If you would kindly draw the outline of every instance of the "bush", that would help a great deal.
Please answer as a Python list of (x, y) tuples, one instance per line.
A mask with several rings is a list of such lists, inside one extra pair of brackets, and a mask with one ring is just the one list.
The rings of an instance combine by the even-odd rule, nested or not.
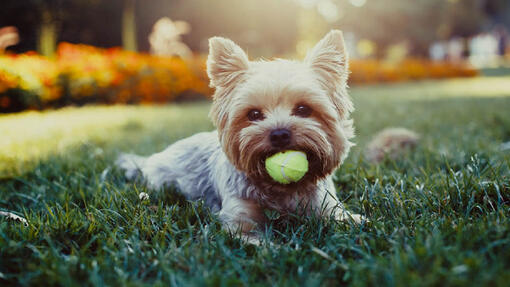
[[(208, 86), (208, 80), (205, 70), (205, 57), (197, 56), (190, 60), (183, 60), (178, 58), (162, 57), (125, 51), (118, 48), (104, 49), (80, 44), (60, 43), (55, 59), (49, 59), (34, 53), (29, 53), (18, 55), (0, 55), (0, 112), (12, 112), (28, 109), (38, 109), (76, 104), (81, 105), (89, 103), (162, 103), (172, 101), (179, 97), (195, 98), (199, 96), (208, 96), (213, 93)], [(407, 59), (399, 63), (388, 63), (376, 60), (353, 60), (350, 65), (352, 73), (350, 79), (350, 84), (406, 81), (432, 78), (469, 77), (477, 75), (477, 71), (467, 66), (417, 59)]]
[(124, 51), (117, 48), (106, 50), (84, 45), (75, 45), (64, 43), (59, 46), (58, 55), (58, 63), (61, 73), (69, 84), (67, 88), (68, 97), (74, 102), (88, 102), (89, 97), (93, 102), (100, 101), (112, 103), (167, 102), (188, 91), (206, 95), (210, 93), (207, 83), (205, 71), (201, 65), (203, 61), (199, 58), (189, 61), (185, 61), (181, 59), (160, 57)]
[(478, 71), (475, 69), (463, 64), (458, 64), (443, 62), (435, 62), (423, 59), (406, 59), (401, 62), (393, 63), (389, 63), (378, 60), (352, 60), (350, 64), (351, 75), (350, 82), (354, 84), (388, 82), (398, 82), (414, 80), (433, 79), (440, 79), (456, 77), (472, 77), (478, 75)]
[(56, 60), (51, 60), (32, 53), (17, 55), (0, 56), (0, 111), (7, 112), (29, 109), (35, 109), (73, 104), (100, 103), (137, 103), (168, 102), (183, 94), (190, 95), (196, 94), (207, 95), (211, 94), (205, 72), (204, 59), (200, 57), (187, 61), (178, 58), (158, 57), (140, 53), (127, 52), (117, 48), (109, 49), (102, 49), (90, 46), (61, 43), (58, 48)]
[(55, 100), (60, 96), (61, 90), (60, 86), (55, 84), (59, 72), (56, 63), (44, 57), (31, 53), (16, 55), (0, 56), (0, 111), (19, 110), (40, 107), (46, 103)]

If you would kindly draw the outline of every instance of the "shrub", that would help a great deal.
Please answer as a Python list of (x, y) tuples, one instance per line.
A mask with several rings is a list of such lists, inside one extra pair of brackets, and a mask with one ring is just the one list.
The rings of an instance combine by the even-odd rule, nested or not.
[(82, 104), (94, 102), (107, 103), (135, 103), (168, 102), (183, 94), (192, 94), (207, 95), (211, 93), (209, 89), (204, 67), (204, 59), (200, 57), (187, 61), (178, 58), (158, 57), (145, 54), (125, 51), (117, 48), (107, 49), (102, 49), (90, 46), (61, 43), (58, 48), (56, 60), (51, 60), (32, 53), (17, 55), (6, 55), (0, 56), (0, 111), (5, 112), (67, 105), (72, 104)]
[(350, 64), (351, 73), (350, 82), (354, 84), (388, 82), (397, 82), (414, 80), (433, 79), (439, 79), (457, 77), (472, 77), (478, 75), (478, 71), (475, 69), (463, 64), (457, 64), (445, 62), (435, 62), (423, 59), (407, 59), (396, 63), (390, 63), (378, 60), (352, 60)]
[[(179, 58), (163, 57), (125, 51), (118, 48), (105, 49), (79, 44), (61, 43), (58, 48), (56, 59), (51, 59), (32, 53), (16, 55), (0, 55), (0, 112), (11, 112), (26, 109), (37, 109), (75, 104), (80, 105), (88, 103), (162, 103), (172, 101), (178, 97), (207, 96), (213, 94), (208, 85), (208, 80), (205, 70), (205, 57), (197, 56), (190, 60), (183, 60)], [(352, 73), (350, 79), (350, 84), (405, 81), (432, 78), (469, 77), (477, 75), (477, 71), (464, 65), (428, 61), (423, 59), (407, 59), (399, 63), (389, 63), (377, 60), (352, 60), (350, 65)]]
[(131, 103), (166, 102), (171, 101), (186, 91), (207, 95), (210, 91), (204, 78), (205, 71), (199, 68), (195, 68), (197, 60), (187, 61), (177, 58), (159, 57), (126, 51), (116, 48), (106, 50), (84, 45), (75, 45), (63, 43), (59, 46), (58, 55), (58, 65), (62, 76), (66, 78), (68, 84), (66, 97), (71, 99), (71, 102), (84, 102)]
[(12, 109), (19, 110), (29, 107), (40, 107), (47, 103), (57, 99), (60, 95), (60, 86), (55, 84), (59, 72), (55, 62), (38, 55), (31, 53), (27, 54), (0, 56), (0, 111)]

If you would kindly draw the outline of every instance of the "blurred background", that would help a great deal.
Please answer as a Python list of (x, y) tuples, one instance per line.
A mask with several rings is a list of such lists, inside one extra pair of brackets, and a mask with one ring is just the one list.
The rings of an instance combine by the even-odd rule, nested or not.
[[(0, 0), (0, 286), (161, 286), (340, 286), (510, 286), (510, 0)], [(225, 36), (237, 42), (252, 59), (277, 57), (299, 59), (331, 29), (342, 29), (350, 56), (349, 94), (356, 110), (352, 114), (356, 132), (355, 145), (342, 165), (333, 175), (335, 191), (340, 201), (352, 212), (363, 214), (373, 222), (361, 225), (324, 223), (292, 214), (281, 216), (276, 212), (264, 212), (272, 221), (263, 229), (261, 246), (248, 246), (236, 239), (235, 233), (222, 231), (218, 215), (210, 214), (205, 203), (189, 203), (172, 188), (153, 191), (140, 181), (128, 182), (114, 163), (120, 152), (150, 155), (163, 150), (170, 144), (197, 133), (215, 129), (208, 116), (212, 92), (205, 69), (209, 36)], [(421, 137), (416, 145), (414, 132)]]
[(351, 57), (351, 85), (357, 85), (384, 82), (399, 82), (434, 78), (473, 77), (483, 73), (504, 73), (508, 71), (510, 55), (509, 31), (510, 25), (510, 2), (506, 0), (245, 0), (25, 0), (2, 0), (0, 7), (0, 112), (16, 112), (28, 109), (40, 109), (92, 103), (158, 103), (205, 98), (211, 94), (204, 68), (208, 38), (217, 35), (231, 38), (246, 50), (251, 58), (291, 57), (300, 59), (328, 30), (334, 28), (343, 30)]

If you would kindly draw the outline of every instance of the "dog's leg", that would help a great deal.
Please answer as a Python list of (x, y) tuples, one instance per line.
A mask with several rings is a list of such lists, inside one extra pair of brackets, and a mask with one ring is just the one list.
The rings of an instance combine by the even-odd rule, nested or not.
[(317, 192), (316, 197), (312, 204), (312, 208), (321, 216), (329, 219), (332, 215), (336, 220), (343, 221), (347, 221), (351, 220), (356, 223), (359, 224), (367, 220), (361, 215), (352, 213), (345, 209), (342, 203), (337, 198), (333, 182), (329, 179), (328, 182), (323, 182), (325, 183), (319, 185)]
[(241, 237), (248, 242), (254, 244), (260, 243), (259, 239), (254, 232), (259, 225), (264, 223), (265, 219), (261, 207), (255, 202), (231, 196), (227, 198), (223, 199), (221, 211), (219, 213), (219, 217), (223, 224), (224, 228), (233, 233), (241, 232)]

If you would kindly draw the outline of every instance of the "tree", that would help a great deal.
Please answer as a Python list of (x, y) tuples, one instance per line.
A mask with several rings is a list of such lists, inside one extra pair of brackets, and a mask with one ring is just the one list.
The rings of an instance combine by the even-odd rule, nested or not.
[(136, 19), (135, 15), (136, 9), (136, 0), (124, 0), (123, 6), (122, 21), (122, 45), (125, 50), (133, 51), (137, 51), (137, 42), (136, 23)]
[(38, 50), (41, 54), (47, 56), (51, 56), (55, 53), (56, 49), (57, 39), (57, 29), (59, 22), (57, 19), (56, 15), (58, 12), (58, 8), (52, 5), (54, 1), (47, 1), (49, 3), (45, 3), (46, 1), (41, 1), (40, 7), (41, 11), (41, 20), (39, 33)]

